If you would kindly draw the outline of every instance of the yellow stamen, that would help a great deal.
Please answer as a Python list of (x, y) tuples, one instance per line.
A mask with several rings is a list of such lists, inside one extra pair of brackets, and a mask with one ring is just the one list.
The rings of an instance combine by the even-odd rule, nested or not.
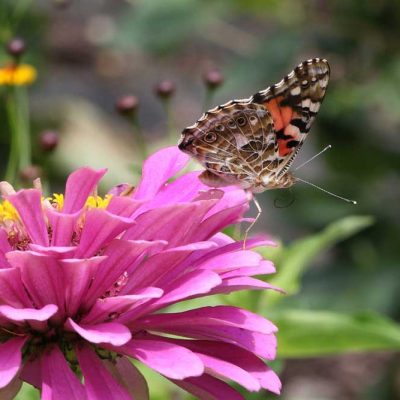
[(17, 212), (13, 205), (7, 200), (4, 200), (0, 205), (0, 223), (3, 223), (7, 221), (18, 221), (19, 217)]
[[(1, 224), (7, 221), (12, 221), (16, 222), (19, 221), (19, 216), (17, 211), (14, 207), (7, 199), (0, 203), (0, 224)], [(99, 196), (89, 196), (86, 202), (85, 206), (88, 208), (95, 208), (106, 209), (112, 197), (112, 194), (108, 194), (103, 197)], [(62, 211), (64, 204), (64, 195), (62, 194), (54, 193), (53, 196), (46, 198), (42, 198), (42, 204), (45, 200), (52, 205), (57, 211)]]

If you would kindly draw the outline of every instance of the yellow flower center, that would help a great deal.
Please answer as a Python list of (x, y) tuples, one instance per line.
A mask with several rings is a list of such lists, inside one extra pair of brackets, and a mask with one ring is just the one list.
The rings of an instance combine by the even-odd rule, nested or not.
[[(7, 221), (12, 222), (18, 222), (20, 219), (17, 211), (13, 205), (7, 200), (0, 203), (0, 225), (4, 225)], [(88, 209), (95, 208), (106, 209), (112, 197), (112, 194), (108, 194), (103, 197), (97, 195), (95, 196), (89, 196), (86, 202), (85, 207)], [(64, 195), (62, 194), (54, 193), (53, 196), (42, 199), (42, 204), (45, 200), (52, 205), (57, 211), (62, 211), (64, 204)]]

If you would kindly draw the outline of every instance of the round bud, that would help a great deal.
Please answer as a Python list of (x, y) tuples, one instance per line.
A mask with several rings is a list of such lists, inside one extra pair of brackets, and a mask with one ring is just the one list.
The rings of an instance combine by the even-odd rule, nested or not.
[(115, 108), (118, 113), (125, 116), (129, 115), (133, 115), (137, 108), (139, 104), (138, 98), (135, 96), (131, 95), (127, 95), (120, 98), (119, 98), (115, 105)]
[(213, 89), (214, 89), (220, 86), (224, 82), (224, 78), (222, 74), (219, 70), (215, 69), (213, 69), (206, 72), (203, 77), (204, 81), (208, 88)]
[(157, 96), (163, 99), (167, 99), (173, 95), (176, 89), (175, 85), (172, 81), (168, 80), (164, 80), (162, 81), (156, 85), (155, 90), (155, 94), (156, 92)]
[(21, 170), (19, 175), (20, 175), (21, 180), (25, 182), (30, 183), (34, 180), (42, 175), (42, 170), (40, 166), (34, 165), (29, 165)]
[(54, 150), (57, 146), (59, 142), (59, 136), (57, 132), (49, 130), (45, 131), (43, 131), (39, 136), (39, 144), (42, 150), (46, 152), (50, 152)]
[(12, 38), (6, 45), (6, 51), (12, 56), (16, 58), (18, 58), (25, 52), (26, 48), (25, 42), (23, 39), (19, 38)]

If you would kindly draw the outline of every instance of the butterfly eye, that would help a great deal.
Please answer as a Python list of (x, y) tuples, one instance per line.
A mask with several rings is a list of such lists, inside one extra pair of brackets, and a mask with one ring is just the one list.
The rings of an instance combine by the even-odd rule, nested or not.
[(216, 141), (217, 139), (217, 137), (216, 133), (212, 132), (208, 132), (204, 137), (204, 140), (208, 143), (212, 143)]
[(219, 125), (216, 125), (215, 130), (219, 131), (220, 132), (224, 131), (225, 127), (221, 124), (217, 124)]
[(239, 126), (241, 127), (245, 125), (246, 123), (246, 118), (242, 117), (238, 117), (236, 121)]
[(231, 129), (235, 129), (237, 127), (234, 121), (232, 120), (231, 119), (228, 123), (228, 127)]

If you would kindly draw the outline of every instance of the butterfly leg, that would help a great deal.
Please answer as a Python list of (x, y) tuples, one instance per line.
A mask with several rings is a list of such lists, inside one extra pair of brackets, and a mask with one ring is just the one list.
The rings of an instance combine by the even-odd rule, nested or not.
[(250, 231), (256, 223), (260, 216), (262, 212), (262, 209), (255, 196), (253, 195), (252, 199), (256, 207), (258, 212), (255, 218), (245, 231), (244, 235), (243, 244), (243, 250), (247, 249), (246, 248), (246, 243), (248, 235)]

